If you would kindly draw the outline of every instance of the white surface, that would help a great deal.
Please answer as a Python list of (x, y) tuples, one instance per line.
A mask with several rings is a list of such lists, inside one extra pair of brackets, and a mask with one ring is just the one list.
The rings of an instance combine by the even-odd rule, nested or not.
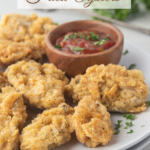
[[(47, 12), (43, 12), (35, 10), (17, 10), (17, 4), (16, 0), (0, 0), (0, 18), (2, 14), (13, 13), (11, 12), (26, 14), (36, 13), (40, 16), (47, 16), (51, 17), (54, 21), (54, 22), (63, 23), (69, 21), (80, 20), (91, 19), (91, 18), (85, 15), (80, 14), (63, 10)], [(126, 39), (127, 39), (139, 46), (143, 48), (147, 51), (150, 52), (150, 36), (125, 28), (120, 26), (118, 26), (123, 33)], [(150, 28), (150, 14), (144, 14), (139, 16), (138, 16), (130, 21), (129, 22), (129, 23), (143, 27), (148, 28)], [(146, 138), (143, 142), (138, 143), (138, 145), (131, 148), (129, 149), (132, 150), (149, 150), (150, 148), (150, 144), (149, 146), (146, 146), (148, 143), (150, 143), (150, 138)], [(138, 60), (138, 64), (139, 64), (137, 67), (144, 68), (149, 66), (149, 61), (145, 62), (145, 66), (142, 66), (140, 65), (141, 61), (143, 61), (142, 54), (140, 55), (138, 55), (136, 60)], [(129, 60), (126, 60), (127, 64)], [(149, 68), (145, 69), (148, 70), (149, 70)], [(148, 78), (147, 81), (148, 82), (149, 82)], [(150, 77), (150, 76), (148, 77), (149, 79)], [(144, 148), (145, 146), (147, 148)], [(70, 147), (66, 148), (69, 149), (69, 148)], [(136, 51), (136, 49), (134, 50)], [(134, 53), (136, 54), (136, 52)], [(109, 150), (111, 150), (110, 148)]]

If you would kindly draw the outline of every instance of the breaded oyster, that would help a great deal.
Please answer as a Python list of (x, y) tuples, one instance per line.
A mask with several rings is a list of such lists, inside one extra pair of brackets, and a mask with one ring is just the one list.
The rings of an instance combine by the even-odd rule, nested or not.
[(22, 94), (18, 92), (16, 92), (14, 88), (9, 86), (4, 87), (6, 88), (2, 88), (2, 93), (0, 93), (0, 149), (3, 150), (18, 150), (19, 138), (19, 129), (21, 130), (23, 127), (25, 123), (27, 117), (26, 108), (23, 101)]
[(111, 124), (110, 115), (107, 111), (106, 107), (101, 104), (99, 100), (100, 99), (95, 99), (94, 97), (90, 96), (86, 96), (79, 102), (77, 107), (75, 107), (74, 120), (74, 126), (77, 138), (81, 143), (85, 144), (89, 147), (95, 147), (98, 145), (105, 145), (110, 141), (112, 136), (113, 136), (113, 131), (111, 127)]
[(51, 108), (53, 109), (43, 111), (43, 113), (38, 115), (37, 118), (34, 119), (31, 124), (24, 128), (20, 137), (21, 146), (21, 150), (49, 150), (57, 146), (59, 146), (67, 142), (71, 139), (71, 133), (74, 131), (73, 126), (72, 116), (74, 112), (74, 109), (64, 103), (62, 103), (56, 108)]
[(65, 102), (64, 95), (64, 87), (68, 82), (69, 81), (65, 75), (65, 73), (58, 69), (52, 64), (46, 64), (42, 65), (32, 60), (26, 61), (25, 60), (18, 62), (8, 67), (4, 74), (6, 75), (9, 81), (18, 91), (23, 92), (23, 94), (26, 100), (27, 100), (32, 104), (41, 109), (48, 108), (57, 107), (60, 103)]
[(38, 18), (37, 14), (32, 14), (31, 16), (16, 14), (10, 14), (6, 15), (3, 15), (2, 19), (0, 22), (0, 64), (5, 65), (9, 65), (25, 58), (27, 58), (37, 60), (41, 60), (43, 55), (45, 54), (45, 42), (44, 42), (46, 34), (52, 29), (56, 26), (53, 22), (51, 18), (46, 17)]
[(84, 96), (88, 95), (92, 95), (99, 99), (100, 100), (102, 104), (106, 106), (108, 111), (120, 112), (124, 113), (125, 112), (129, 112), (134, 113), (143, 111), (146, 109), (146, 105), (145, 100), (147, 96), (148, 92), (148, 86), (144, 83), (145, 78), (140, 70), (126, 70), (126, 68), (122, 66), (110, 64), (106, 66), (102, 65), (96, 65), (89, 68), (87, 70), (85, 75), (79, 75), (72, 79), (70, 83), (66, 88), (66, 92), (71, 95), (75, 103), (81, 100)]

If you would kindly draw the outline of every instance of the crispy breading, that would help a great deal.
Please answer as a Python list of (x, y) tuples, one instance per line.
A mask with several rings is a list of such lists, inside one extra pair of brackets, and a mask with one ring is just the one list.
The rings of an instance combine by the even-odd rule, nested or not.
[(7, 86), (4, 88), (2, 88), (2, 93), (0, 93), (0, 136), (0, 149), (3, 150), (18, 150), (19, 138), (19, 129), (21, 130), (23, 127), (25, 123), (27, 117), (26, 108), (23, 101), (22, 94), (16, 91), (13, 87)]
[(14, 120), (15, 120), (14, 117), (13, 117), (6, 115), (1, 115), (0, 113), (0, 136), (1, 134), (0, 139), (0, 149), (3, 150), (18, 150), (19, 146), (18, 143), (19, 145), (19, 131), (17, 127), (13, 124)]
[(110, 141), (112, 136), (113, 136), (113, 131), (111, 127), (111, 124), (110, 115), (107, 111), (106, 107), (101, 104), (99, 100), (100, 99), (95, 99), (94, 97), (90, 96), (86, 96), (79, 102), (77, 107), (75, 107), (74, 120), (74, 126), (77, 138), (81, 143), (85, 144), (89, 147), (95, 147), (98, 145), (105, 145)]
[(9, 65), (25, 58), (27, 58), (37, 60), (41, 60), (43, 55), (45, 55), (45, 38), (47, 33), (56, 26), (53, 22), (51, 18), (46, 17), (38, 18), (37, 14), (32, 14), (31, 16), (16, 14), (10, 14), (6, 15), (3, 15), (2, 19), (0, 23), (0, 63), (3, 65)]
[(66, 88), (66, 92), (71, 95), (75, 103), (81, 100), (84, 96), (88, 95), (92, 95), (99, 99), (102, 103), (104, 105), (107, 107), (108, 111), (119, 112), (123, 113), (125, 112), (129, 112), (134, 113), (143, 111), (147, 108), (146, 105), (145, 100), (148, 94), (148, 86), (144, 83), (145, 78), (140, 70), (128, 70), (123, 66), (110, 64), (106, 66), (102, 65), (96, 65), (88, 68), (85, 75), (79, 75), (72, 79), (70, 83)]
[(8, 67), (4, 74), (6, 75), (9, 81), (18, 91), (23, 92), (24, 97), (32, 104), (41, 109), (48, 108), (56, 107), (61, 103), (65, 102), (64, 95), (64, 87), (69, 81), (65, 75), (65, 73), (58, 69), (52, 64), (46, 64), (42, 65), (32, 60), (26, 61), (25, 60), (18, 62)]
[(0, 71), (0, 92), (1, 92), (3, 87), (8, 86), (10, 85), (6, 77), (5, 78), (3, 72)]
[(43, 113), (38, 115), (32, 122), (31, 124), (24, 128), (20, 137), (21, 146), (21, 150), (49, 150), (57, 146), (59, 146), (67, 142), (71, 139), (71, 133), (74, 131), (73, 126), (73, 120), (72, 116), (74, 112), (74, 109), (68, 105), (64, 103), (61, 103), (57, 108), (53, 108), (48, 110), (43, 111)]

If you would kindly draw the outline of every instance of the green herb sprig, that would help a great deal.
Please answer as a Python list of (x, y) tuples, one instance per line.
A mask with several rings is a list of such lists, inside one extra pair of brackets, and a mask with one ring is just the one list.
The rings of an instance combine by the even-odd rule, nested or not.
[(123, 129), (129, 129), (127, 128), (133, 126), (132, 122), (126, 122), (126, 127)]
[(99, 35), (94, 34), (94, 32), (91, 32), (91, 36), (87, 36), (87, 40), (91, 39), (95, 41), (99, 40)]
[(60, 44), (59, 44), (54, 47), (58, 49), (61, 50), (62, 46), (61, 48)]
[(137, 64), (131, 64), (128, 69), (129, 70), (133, 69), (136, 65)]
[(63, 40), (64, 41), (68, 40), (69, 39), (69, 35), (66, 35)]
[(129, 134), (133, 133), (133, 130), (131, 128), (129, 132), (126, 133)]
[(99, 46), (103, 45), (106, 41), (108, 41), (109, 34), (107, 34), (105, 38), (100, 40), (100, 41), (95, 42), (94, 45), (99, 45)]
[(130, 52), (127, 50), (122, 54), (125, 55)]
[(77, 38), (77, 34), (72, 34), (71, 37), (71, 39), (73, 39)]
[(126, 114), (122, 116), (127, 119), (133, 120), (137, 117), (134, 115), (130, 114)]
[(148, 106), (150, 107), (150, 101), (147, 101)]
[(115, 128), (113, 128), (117, 131), (114, 133), (114, 135), (119, 134), (120, 130), (119, 130), (121, 126), (120, 123), (121, 125), (122, 120), (118, 120), (118, 124), (115, 124)]
[(85, 49), (85, 48), (78, 47), (72, 46), (69, 48), (72, 50), (76, 50), (74, 51), (79, 52)]

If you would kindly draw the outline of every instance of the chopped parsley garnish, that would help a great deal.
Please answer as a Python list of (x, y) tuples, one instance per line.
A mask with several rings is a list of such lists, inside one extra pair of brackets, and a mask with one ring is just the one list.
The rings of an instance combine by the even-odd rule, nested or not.
[(105, 38), (100, 40), (100, 41), (95, 42), (94, 45), (99, 45), (99, 46), (103, 45), (107, 40), (108, 42), (109, 33)]
[(124, 55), (130, 52), (127, 50), (122, 54)]
[(133, 133), (133, 130), (131, 128), (129, 132), (126, 133), (129, 134)]
[(86, 48), (76, 47), (75, 50), (77, 52), (84, 50)]
[(71, 37), (71, 39), (75, 39), (77, 36), (77, 34), (72, 34)]
[(93, 48), (89, 49), (92, 51), (96, 49), (91, 49)]
[(61, 50), (62, 46), (61, 48), (60, 44), (59, 44), (54, 47), (58, 49)]
[(85, 53), (82, 52), (81, 54), (83, 55)]
[(147, 101), (148, 106), (150, 107), (150, 101)]
[(144, 125), (140, 126), (142, 127), (146, 126)]
[(101, 52), (105, 51), (103, 50), (105, 49), (101, 49)]
[(54, 23), (54, 25), (58, 25), (58, 23)]
[(133, 126), (132, 122), (126, 122), (126, 126), (127, 125), (124, 129), (129, 129), (127, 128)]
[(128, 119), (133, 120), (137, 117), (136, 116), (131, 114), (127, 114), (123, 115), (124, 117), (124, 118)]
[(91, 36), (88, 36), (87, 38), (88, 40), (91, 39), (95, 41), (99, 39), (99, 35), (94, 34), (94, 32), (91, 32)]
[(71, 50), (75, 50), (77, 52), (84, 50), (86, 48), (76, 47), (76, 48), (73, 46), (70, 47)]
[(116, 135), (120, 133), (120, 130), (118, 130), (113, 134)]
[(128, 69), (129, 70), (133, 69), (136, 65), (137, 64), (131, 64)]
[(122, 121), (123, 120), (118, 120), (118, 124), (115, 124), (115, 128), (113, 128), (117, 131), (114, 133), (114, 135), (119, 134), (120, 130), (118, 129), (122, 126), (120, 125)]
[(69, 35), (67, 35), (65, 36), (63, 41), (65, 41), (69, 39)]

